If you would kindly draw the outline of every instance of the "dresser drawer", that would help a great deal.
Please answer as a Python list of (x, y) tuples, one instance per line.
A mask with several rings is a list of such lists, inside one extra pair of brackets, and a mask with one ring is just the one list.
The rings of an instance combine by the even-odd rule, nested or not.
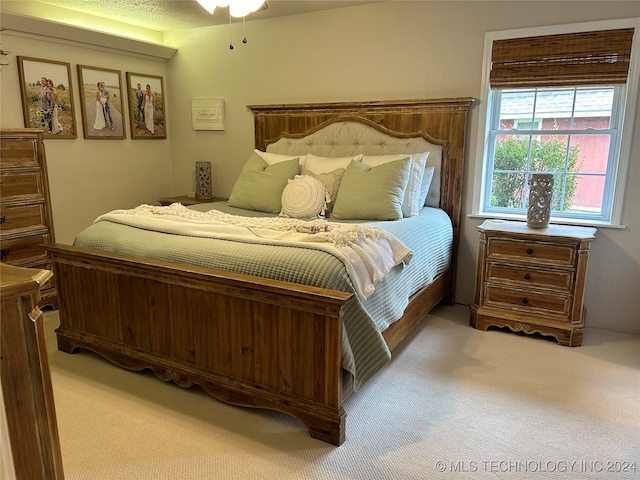
[(3, 172), (0, 176), (0, 198), (5, 199), (19, 197), (44, 198), (43, 184), (40, 171), (26, 171), (21, 173), (16, 172), (10, 173)]
[(41, 245), (50, 241), (48, 234), (39, 234), (35, 235), (29, 235), (2, 241), (0, 248), (1, 252), (1, 261), (6, 263), (15, 264), (23, 264), (32, 259), (35, 261), (48, 258), (45, 250)]
[(46, 228), (46, 219), (45, 206), (43, 203), (37, 204), (0, 208), (0, 227), (5, 234), (11, 231), (18, 230), (27, 230), (31, 228), (35, 228), (40, 230)]
[(569, 295), (554, 294), (547, 292), (543, 293), (539, 292), (525, 291), (492, 285), (486, 285), (485, 290), (484, 305), (521, 311), (530, 314), (544, 314), (562, 317), (566, 319), (569, 315), (571, 300)]
[(520, 262), (573, 266), (576, 258), (576, 248), (572, 245), (553, 244), (541, 242), (531, 242), (509, 239), (492, 238), (488, 240), (487, 253), (489, 259), (495, 258), (508, 259)]
[(548, 288), (557, 291), (570, 292), (573, 284), (573, 271), (558, 271), (547, 269), (539, 269), (532, 267), (523, 266), (523, 267), (500, 264), (500, 263), (489, 262), (487, 268), (487, 282), (498, 283), (512, 284), (525, 287), (532, 286), (543, 288)]
[(38, 147), (37, 138), (18, 138), (14, 136), (4, 136), (0, 138), (0, 150), (2, 154), (0, 157), (0, 168), (39, 167), (38, 158)]

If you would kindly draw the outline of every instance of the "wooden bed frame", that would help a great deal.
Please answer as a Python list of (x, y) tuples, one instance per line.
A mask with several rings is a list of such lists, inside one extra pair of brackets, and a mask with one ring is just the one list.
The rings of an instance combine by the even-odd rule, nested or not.
[[(133, 370), (151, 369), (158, 378), (186, 387), (197, 384), (216, 399), (238, 405), (271, 409), (291, 414), (308, 426), (312, 437), (338, 446), (345, 441), (345, 413), (342, 402), (351, 392), (351, 375), (341, 367), (342, 311), (352, 294), (174, 263), (115, 254), (54, 243), (44, 246), (51, 255), (59, 295), (60, 325), (57, 332), (59, 350), (70, 353), (82, 348), (92, 350), (115, 364)], [(301, 135), (337, 118), (365, 118), (403, 138), (426, 131), (432, 138), (444, 141), (442, 173), (441, 206), (451, 217), (454, 229), (452, 266), (431, 284), (413, 297), (402, 318), (383, 333), (391, 350), (398, 345), (411, 329), (441, 300), (453, 304), (457, 251), (460, 228), (462, 178), (467, 117), (472, 98), (450, 99), (383, 102), (249, 106), (255, 118), (255, 147), (261, 149), (284, 132)]]

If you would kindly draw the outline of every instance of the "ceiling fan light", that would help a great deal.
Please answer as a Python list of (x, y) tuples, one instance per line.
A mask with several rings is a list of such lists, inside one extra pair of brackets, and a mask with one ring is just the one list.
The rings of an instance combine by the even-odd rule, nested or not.
[(265, 0), (231, 0), (229, 3), (230, 15), (234, 17), (244, 17), (251, 13), (256, 11), (263, 5)]

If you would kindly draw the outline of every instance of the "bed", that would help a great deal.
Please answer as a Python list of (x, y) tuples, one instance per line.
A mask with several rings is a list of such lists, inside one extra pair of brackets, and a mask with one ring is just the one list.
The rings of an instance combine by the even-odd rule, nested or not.
[[(414, 244), (410, 261), (395, 263), (367, 295), (329, 268), (323, 280), (313, 281), (318, 275), (307, 272), (290, 252), (306, 250), (301, 261), (327, 265), (337, 262), (329, 252), (272, 244), (245, 244), (239, 256), (245, 259), (241, 271), (206, 259), (192, 262), (190, 252), (221, 251), (222, 239), (183, 236), (144, 230), (137, 241), (126, 235), (137, 228), (119, 223), (109, 216), (80, 234), (74, 245), (48, 244), (59, 294), (60, 327), (56, 330), (59, 350), (70, 353), (82, 348), (93, 351), (119, 366), (138, 371), (148, 369), (161, 379), (187, 388), (196, 384), (213, 397), (233, 404), (281, 411), (301, 419), (313, 437), (338, 446), (345, 441), (346, 419), (343, 403), (347, 396), (370, 380), (389, 359), (390, 353), (439, 301), (453, 304), (459, 231), (465, 134), (471, 98), (382, 102), (248, 106), (254, 117), (255, 149), (273, 157), (328, 159), (361, 155), (360, 161), (396, 154), (409, 155), (430, 151), (426, 157), (435, 165), (431, 204), (414, 216), (394, 222), (370, 219), (363, 226), (386, 228), (404, 245), (429, 234), (433, 220), (449, 226), (446, 260), (435, 261), (434, 271), (422, 262), (421, 246)], [(200, 218), (212, 210), (233, 219), (249, 214), (227, 204), (208, 204), (188, 209), (172, 206), (176, 214)], [(274, 258), (276, 267), (286, 264), (294, 272), (293, 277), (266, 274), (257, 257)], [(375, 329), (354, 327), (357, 317), (375, 318)], [(361, 223), (343, 216), (342, 228), (360, 228)], [(134, 248), (136, 243), (156, 246), (154, 254)], [(399, 296), (401, 282), (407, 298), (393, 305), (389, 300)], [(346, 202), (334, 201), (335, 214), (344, 213)], [(165, 237), (180, 237), (181, 243), (173, 245), (162, 243)], [(269, 221), (273, 215), (256, 214), (252, 222)], [(266, 255), (254, 253), (254, 248), (270, 249)], [(237, 201), (235, 186), (229, 203)], [(409, 222), (409, 231), (400, 225)], [(255, 258), (255, 266), (245, 258)]]

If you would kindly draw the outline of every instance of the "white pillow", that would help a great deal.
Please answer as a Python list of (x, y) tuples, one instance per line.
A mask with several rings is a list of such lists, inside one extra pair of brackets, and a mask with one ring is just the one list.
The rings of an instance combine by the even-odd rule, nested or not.
[(322, 157), (307, 153), (304, 168), (315, 174), (328, 173), (340, 168), (346, 168), (352, 160), (358, 162), (362, 162), (363, 155), (361, 154), (345, 157)]
[(442, 148), (440, 148), (436, 151), (431, 153), (428, 158), (426, 163), (425, 168), (433, 167), (434, 169), (433, 177), (424, 204), (424, 206), (439, 208), (440, 202), (441, 176), (442, 154)]
[(421, 193), (421, 189), (423, 182), (425, 167), (429, 152), (414, 154), (399, 154), (375, 156), (364, 156), (362, 162), (367, 165), (374, 166), (403, 158), (409, 158), (411, 161), (411, 166), (410, 173), (403, 201), (402, 208), (403, 217), (411, 217), (417, 215), (424, 205), (424, 198), (420, 203)]
[(272, 165), (283, 161), (290, 160), (297, 158), (299, 159), (299, 164), (302, 166), (304, 162), (304, 156), (298, 155), (286, 155), (268, 152), (264, 152), (257, 149), (253, 151), (258, 154), (260, 157), (266, 161), (268, 165)]
[(282, 194), (281, 202), (282, 208), (279, 216), (295, 218), (314, 218), (324, 214), (327, 201), (327, 195), (326, 190), (322, 182), (311, 177), (298, 175), (294, 179), (289, 181)]
[(424, 173), (420, 190), (419, 206), (427, 206), (425, 203), (430, 187), (432, 183), (435, 171), (435, 167), (427, 167), (424, 169)]

